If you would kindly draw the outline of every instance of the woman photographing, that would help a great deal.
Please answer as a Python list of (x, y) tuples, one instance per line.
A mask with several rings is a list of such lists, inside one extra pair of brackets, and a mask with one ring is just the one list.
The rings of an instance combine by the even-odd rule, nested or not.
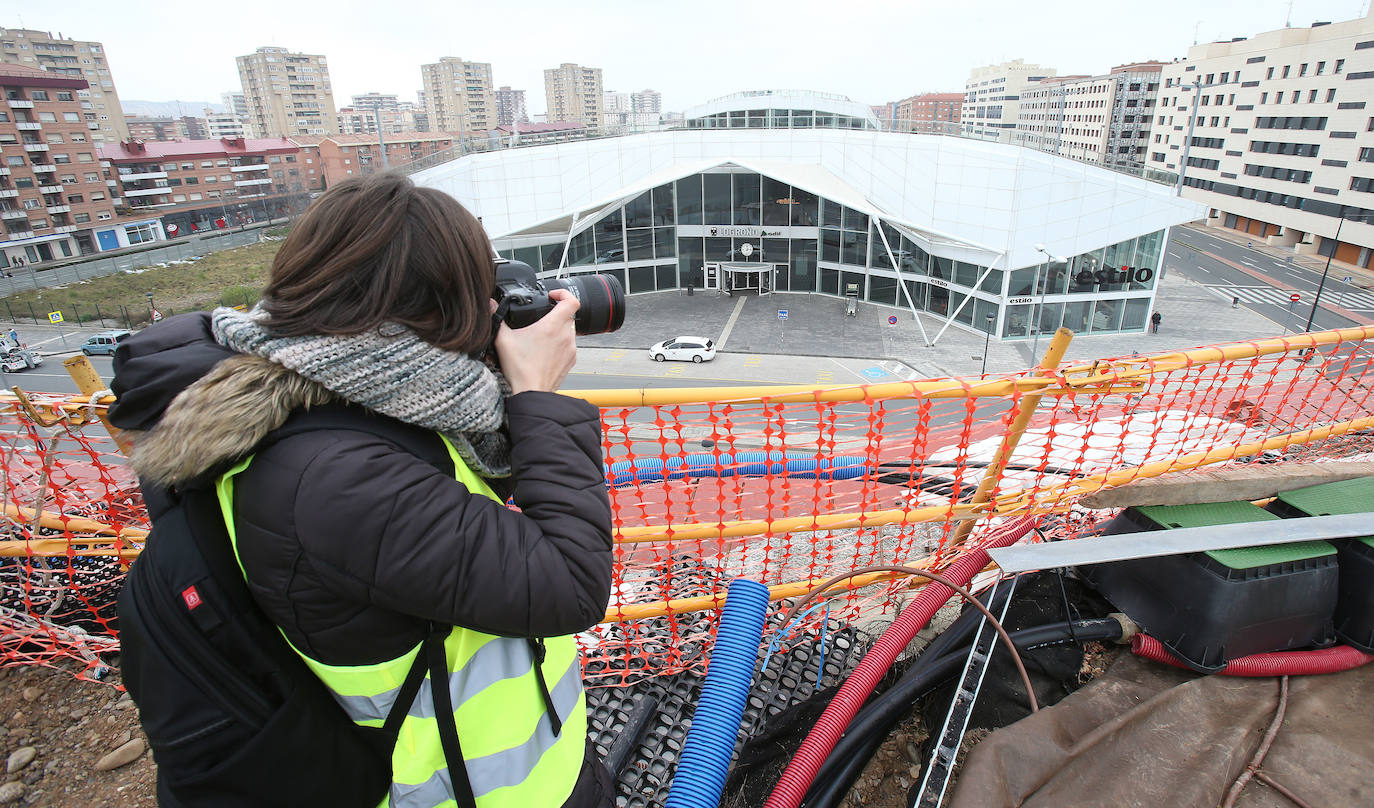
[[(392, 174), (342, 182), (321, 195), (298, 221), (275, 258), (263, 302), (249, 313), (226, 309), (168, 319), (123, 342), (116, 355), (112, 422), (135, 433), (131, 461), (140, 474), (154, 527), (150, 548), (183, 492), (212, 489), (227, 540), (254, 602), (354, 726), (389, 734), (379, 748), (391, 770), (384, 794), (355, 794), (357, 804), (393, 806), (608, 806), (614, 796), (604, 767), (588, 752), (580, 660), (572, 635), (597, 623), (605, 612), (611, 582), (611, 518), (602, 463), (599, 411), (585, 402), (556, 394), (574, 363), (576, 298), (557, 289), (553, 311), (524, 329), (497, 328), (493, 347), (500, 371), (484, 360), (493, 344), (494, 252), (478, 221), (451, 197)], [(126, 672), (160, 765), (159, 798), (165, 805), (199, 804), (205, 780), (181, 776), (203, 764), (180, 742), (196, 729), (149, 719), (172, 711), (154, 683), (140, 684)], [(245, 786), (244, 804), (285, 802), (271, 781)], [(329, 769), (314, 785), (330, 787)]]

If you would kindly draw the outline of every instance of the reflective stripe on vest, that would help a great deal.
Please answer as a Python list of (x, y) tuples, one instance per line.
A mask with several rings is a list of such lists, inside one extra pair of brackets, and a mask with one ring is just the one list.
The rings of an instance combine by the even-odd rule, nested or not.
[[(496, 808), (563, 805), (578, 779), (585, 750), (586, 710), (578, 651), (573, 637), (546, 638), (542, 670), (555, 711), (564, 724), (556, 737), (534, 674), (534, 658), (528, 641), (454, 627), (444, 642), (450, 674), (447, 683), (467, 772), (479, 808)], [(430, 678), (426, 677), (403, 722), (392, 755), (393, 784), (383, 805), (392, 808), (435, 808), (456, 804), (435, 718)], [(323, 682), (355, 723), (365, 726), (382, 727), (421, 645), (390, 661), (367, 665), (337, 666), (315, 661), (291, 646)], [(251, 456), (227, 471), (217, 482), (217, 493), (236, 558), (239, 550), (233, 516), (233, 479), (253, 461)], [(501, 501), (489, 486), (469, 468), (445, 438), (457, 480), (471, 492)]]

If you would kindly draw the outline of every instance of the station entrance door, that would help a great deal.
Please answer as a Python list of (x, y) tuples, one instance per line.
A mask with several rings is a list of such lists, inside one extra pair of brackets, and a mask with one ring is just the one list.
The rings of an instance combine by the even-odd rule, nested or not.
[(772, 293), (774, 272), (784, 265), (755, 262), (716, 262), (704, 264), (704, 288), (731, 294), (738, 292), (751, 292), (761, 295)]

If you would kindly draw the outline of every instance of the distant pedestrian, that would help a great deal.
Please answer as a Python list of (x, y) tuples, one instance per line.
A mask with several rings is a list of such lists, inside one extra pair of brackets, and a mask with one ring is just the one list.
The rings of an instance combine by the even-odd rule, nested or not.
[(1162, 320), (1162, 316), (1160, 312), (1157, 311), (1152, 314), (1151, 318), (1152, 332), (1154, 333), (1158, 333), (1159, 327)]
[(19, 337), (15, 328), (11, 328), (8, 333), (8, 337), (11, 342), (16, 346), (20, 346)]
[(1240, 301), (1240, 298), (1237, 296), (1233, 296), (1231, 307), (1233, 308), (1237, 308)]

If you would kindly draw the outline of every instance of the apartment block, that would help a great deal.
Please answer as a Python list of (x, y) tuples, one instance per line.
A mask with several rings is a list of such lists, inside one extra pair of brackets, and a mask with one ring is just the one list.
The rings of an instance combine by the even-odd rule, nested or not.
[(248, 112), (247, 124), (257, 136), (267, 138), (300, 135), (322, 135), (338, 132), (337, 116), (326, 58), (322, 55), (294, 52), (278, 47), (261, 47), (253, 53), (236, 59)]
[(114, 218), (114, 205), (101, 172), (92, 130), (87, 129), (81, 91), (89, 89), (87, 79), (13, 64), (1, 64), (0, 85), (6, 100), (0, 111), (0, 153), (4, 153), (0, 171), (0, 266), (9, 267), (17, 257), (33, 264), (99, 251), (93, 229)]
[(349, 106), (358, 109), (379, 109), (390, 112), (398, 112), (400, 103), (397, 95), (374, 92), (369, 92), (364, 94), (351, 96)]
[(896, 102), (895, 121), (895, 128), (900, 131), (928, 134), (959, 134), (959, 125), (963, 102), (965, 97), (964, 93), (923, 93)]
[(308, 190), (300, 159), (300, 147), (285, 138), (256, 139), (226, 138), (215, 140), (160, 142), (129, 141), (102, 147), (98, 153), (113, 193), (119, 194), (118, 212), (123, 216), (157, 216), (168, 235), (184, 235), (201, 230), (219, 228), (288, 214), (304, 208)]
[(498, 126), (497, 104), (490, 63), (470, 62), (457, 57), (445, 56), (435, 63), (421, 65), (422, 81), (429, 127), (432, 131), (470, 134), (487, 131)]
[(959, 116), (963, 136), (1010, 143), (1020, 113), (1021, 95), (1026, 89), (1046, 78), (1055, 76), (1058, 72), (1053, 68), (1027, 63), (1017, 60), (975, 68), (966, 82), (963, 105)]
[(1354, 20), (1264, 32), (1252, 37), (1193, 46), (1184, 60), (1164, 66), (1158, 107), (1149, 138), (1149, 167), (1183, 176), (1182, 195), (1210, 206), (1208, 224), (1241, 230), (1273, 244), (1293, 245), (1298, 252), (1334, 255), (1335, 260), (1366, 267), (1374, 265), (1374, 87), (1374, 16)]
[(236, 138), (242, 138), (247, 137), (246, 129), (242, 120), (232, 112), (218, 112), (208, 107), (203, 110), (203, 118), (206, 123), (206, 132), (205, 139)]
[(1148, 139), (1160, 84), (1160, 72), (1164, 65), (1159, 62), (1144, 62), (1115, 67), (1106, 75), (1048, 77), (1022, 91), (1014, 141), (1019, 144), (1078, 160), (1120, 169), (1139, 170), (1144, 166)]
[(529, 121), (526, 105), (526, 90), (515, 90), (507, 86), (502, 86), (495, 91), (498, 126), (510, 126), (516, 123), (523, 123)]
[(631, 93), (631, 112), (640, 115), (652, 114), (659, 115), (662, 111), (662, 101), (660, 92), (650, 89), (647, 89)]
[(574, 122), (590, 128), (603, 127), (603, 90), (602, 69), (585, 67), (571, 63), (564, 63), (555, 69), (545, 69), (544, 74), (548, 122)]
[(302, 174), (311, 190), (321, 190), (351, 177), (371, 174), (379, 171), (398, 168), (421, 158), (457, 147), (459, 138), (454, 133), (442, 134), (408, 132), (395, 135), (384, 135), (384, 146), (379, 144), (376, 135), (343, 134), (320, 137), (304, 137), (291, 140), (301, 149)]
[(117, 142), (129, 138), (124, 116), (104, 46), (101, 42), (77, 40), (37, 30), (0, 28), (0, 63), (20, 65), (87, 81), (89, 86), (78, 95), (82, 105), (82, 114), (89, 131), (89, 139), (95, 143)]
[(126, 115), (126, 124), (129, 130), (129, 136), (131, 140), (155, 141), (169, 141), (179, 139), (190, 139), (184, 119), (167, 117), (151, 117)]

